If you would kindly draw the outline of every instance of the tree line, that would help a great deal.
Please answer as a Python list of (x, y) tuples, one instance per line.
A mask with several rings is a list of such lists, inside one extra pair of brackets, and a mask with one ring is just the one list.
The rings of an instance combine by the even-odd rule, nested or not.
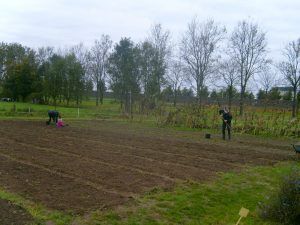
[(120, 42), (113, 44), (109, 35), (104, 34), (88, 48), (81, 44), (62, 50), (58, 50), (51, 47), (32, 49), (17, 43), (0, 43), (0, 91), (2, 96), (14, 98), (19, 101), (33, 100), (38, 102), (51, 103), (64, 102), (68, 104), (75, 101), (78, 106), (85, 96), (90, 96), (94, 89), (96, 100), (96, 105), (102, 104), (105, 91), (111, 90), (125, 112), (131, 112), (133, 103), (138, 100), (143, 109), (156, 108), (165, 95), (171, 97), (175, 106), (179, 96), (195, 96), (199, 105), (203, 105), (203, 98), (208, 95), (217, 98), (221, 92), (227, 97), (229, 108), (232, 104), (232, 99), (238, 95), (239, 100), (240, 114), (243, 114), (245, 99), (249, 98), (249, 83), (253, 82), (260, 87), (258, 98), (274, 98), (275, 94), (274, 88), (279, 80), (291, 88), (292, 108), (292, 115), (296, 116), (298, 104), (297, 97), (300, 84), (300, 39), (292, 41), (282, 50), (282, 61), (274, 62), (268, 55), (266, 32), (255, 23), (249, 20), (239, 21), (232, 32), (228, 33), (225, 27), (211, 19), (203, 21), (194, 18), (187, 26), (180, 39), (177, 43), (172, 42), (171, 33), (160, 24), (154, 24), (151, 28), (149, 36), (139, 43), (135, 43), (128, 37), (121, 38)]
[(65, 101), (68, 105), (70, 101), (75, 101), (78, 105), (82, 100), (83, 96), (92, 89), (92, 84), (89, 79), (86, 79), (85, 70), (82, 63), (78, 58), (74, 49), (71, 50), (63, 54), (55, 53), (53, 48), (49, 47), (45, 48), (41, 48), (36, 51), (34, 50), (16, 43), (11, 44), (1, 43), (0, 46), (0, 73), (1, 95), (12, 98), (17, 101), (23, 101), (30, 100), (43, 103), (51, 103), (55, 104), (59, 101)]

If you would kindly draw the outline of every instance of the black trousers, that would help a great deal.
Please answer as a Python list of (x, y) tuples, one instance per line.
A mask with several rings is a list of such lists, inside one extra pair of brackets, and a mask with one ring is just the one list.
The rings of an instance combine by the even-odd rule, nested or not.
[(222, 129), (222, 136), (225, 141), (225, 136), (226, 130), (227, 128), (228, 135), (228, 139), (231, 139), (231, 121), (224, 122), (223, 120)]
[(52, 113), (48, 113), (49, 119), (48, 121), (50, 124), (51, 120), (56, 123), (57, 123), (58, 119), (58, 115)]

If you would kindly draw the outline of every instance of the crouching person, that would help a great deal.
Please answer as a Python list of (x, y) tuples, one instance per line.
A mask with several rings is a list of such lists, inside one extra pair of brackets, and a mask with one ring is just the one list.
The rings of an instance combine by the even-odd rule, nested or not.
[(56, 125), (58, 127), (64, 127), (65, 125), (61, 117), (61, 115), (57, 116), (59, 117), (57, 122)]
[(51, 120), (56, 124), (58, 122), (58, 118), (60, 114), (59, 113), (58, 111), (54, 110), (49, 110), (48, 112), (49, 120), (45, 123), (48, 125), (50, 125), (51, 121)]

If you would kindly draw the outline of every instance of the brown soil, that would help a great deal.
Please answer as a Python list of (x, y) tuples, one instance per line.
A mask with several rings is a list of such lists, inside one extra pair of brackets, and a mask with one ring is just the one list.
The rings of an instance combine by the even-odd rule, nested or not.
[(8, 201), (1, 199), (0, 200), (0, 224), (3, 225), (24, 225), (33, 222), (33, 219), (30, 214), (27, 213), (22, 207), (15, 205)]
[(52, 209), (65, 210), (81, 213), (95, 209), (101, 209), (110, 208), (124, 203), (131, 199), (156, 187), (165, 188), (172, 188), (175, 183), (188, 180), (197, 181), (203, 181), (215, 176), (217, 172), (239, 170), (247, 165), (272, 165), (277, 162), (290, 159), (293, 154), (287, 143), (262, 140), (251, 138), (226, 142), (219, 140), (206, 140), (202, 138), (195, 140), (184, 138), (189, 132), (163, 132), (159, 129), (148, 129), (106, 122), (85, 122), (84, 126), (79, 123), (68, 127), (58, 128), (51, 126), (45, 126), (43, 122), (21, 121), (0, 121), (0, 185), (8, 190), (40, 203)]

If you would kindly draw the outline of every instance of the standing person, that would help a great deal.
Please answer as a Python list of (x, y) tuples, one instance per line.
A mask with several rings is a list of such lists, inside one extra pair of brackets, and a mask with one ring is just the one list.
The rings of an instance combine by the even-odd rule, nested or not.
[(232, 115), (226, 106), (225, 108), (224, 106), (224, 109), (219, 111), (220, 114), (222, 118), (223, 123), (222, 124), (222, 137), (224, 141), (225, 139), (226, 128), (227, 128), (228, 136), (229, 141), (231, 138), (231, 125)]
[(48, 126), (50, 124), (51, 120), (56, 124), (58, 120), (59, 115), (60, 115), (58, 111), (54, 110), (49, 110), (48, 112), (49, 120), (46, 122)]

